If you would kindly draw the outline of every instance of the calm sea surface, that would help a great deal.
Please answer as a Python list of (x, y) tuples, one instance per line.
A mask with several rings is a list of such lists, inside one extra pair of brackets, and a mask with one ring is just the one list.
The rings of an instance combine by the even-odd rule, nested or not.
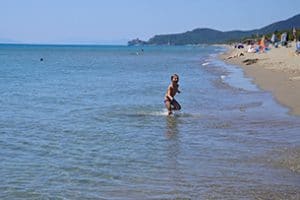
[[(0, 45), (0, 199), (249, 199), (300, 199), (300, 118), (288, 115), (288, 110), (280, 105), (273, 99), (271, 94), (260, 90), (245, 77), (240, 69), (217, 60), (217, 54), (225, 49), (209, 46), (187, 47), (136, 47), (114, 46), (45, 46), (23, 45)], [(175, 97), (183, 106), (181, 111), (170, 117), (166, 116), (163, 99), (173, 73), (179, 74), (182, 93)]]

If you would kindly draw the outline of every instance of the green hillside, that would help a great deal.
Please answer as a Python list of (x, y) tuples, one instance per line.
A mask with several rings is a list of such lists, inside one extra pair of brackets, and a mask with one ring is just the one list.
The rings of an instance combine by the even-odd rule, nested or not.
[[(224, 32), (216, 30), (205, 28), (200, 28), (185, 32), (186, 33), (170, 34), (160, 35), (156, 35), (148, 40), (147, 42), (139, 42), (139, 44), (158, 45), (171, 45), (204, 44), (213, 44), (224, 43), (241, 40), (245, 38), (250, 37), (259, 36), (265, 34), (270, 34), (276, 31), (279, 32), (288, 30), (291, 31), (293, 27), (296, 27), (299, 31), (300, 27), (300, 14), (293, 17), (283, 21), (276, 22), (264, 27), (258, 29), (246, 31), (230, 31)], [(135, 42), (129, 41), (129, 45), (135, 45)]]

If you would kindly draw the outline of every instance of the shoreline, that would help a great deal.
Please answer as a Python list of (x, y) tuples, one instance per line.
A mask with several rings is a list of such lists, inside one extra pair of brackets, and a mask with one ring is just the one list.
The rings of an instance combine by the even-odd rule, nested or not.
[[(295, 48), (294, 46), (287, 48), (285, 47), (273, 48), (269, 51), (264, 53), (247, 53), (245, 49), (235, 49), (227, 45), (227, 50), (219, 55), (219, 59), (223, 60), (224, 62), (238, 66), (242, 68), (245, 76), (251, 78), (253, 83), (257, 85), (261, 89), (266, 91), (271, 92), (276, 101), (289, 109), (289, 114), (297, 116), (300, 116), (300, 55), (294, 55)], [(243, 53), (243, 56), (241, 56), (232, 57), (241, 53)], [(245, 63), (246, 60), (254, 61), (249, 63)], [(229, 56), (231, 56), (232, 58), (228, 59)]]

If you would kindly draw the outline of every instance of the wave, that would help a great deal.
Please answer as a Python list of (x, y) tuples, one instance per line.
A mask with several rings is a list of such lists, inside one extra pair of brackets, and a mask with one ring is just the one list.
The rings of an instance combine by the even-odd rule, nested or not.
[(140, 116), (168, 116), (168, 112), (167, 109), (164, 109), (160, 111), (140, 111), (135, 114), (135, 115)]
[(226, 75), (221, 75), (220, 77), (223, 81), (226, 77)]
[(176, 117), (185, 118), (190, 117), (194, 118), (195, 117), (201, 117), (201, 115), (199, 114), (194, 114), (193, 112), (193, 114), (185, 112), (179, 111), (173, 111), (173, 114), (169, 116), (168, 114), (168, 110), (166, 109), (164, 109), (160, 111), (141, 111), (134, 114), (128, 115), (133, 116), (161, 116)]

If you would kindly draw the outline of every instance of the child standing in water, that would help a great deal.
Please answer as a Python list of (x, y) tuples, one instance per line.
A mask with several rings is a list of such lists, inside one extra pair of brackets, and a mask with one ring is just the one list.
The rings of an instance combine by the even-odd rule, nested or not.
[(175, 93), (180, 93), (179, 88), (178, 81), (179, 83), (179, 76), (176, 74), (175, 74), (171, 76), (171, 83), (168, 88), (167, 93), (166, 93), (164, 101), (167, 109), (168, 109), (168, 115), (170, 115), (172, 114), (172, 110), (179, 110), (181, 109), (181, 105), (176, 101), (174, 97), (177, 94)]

